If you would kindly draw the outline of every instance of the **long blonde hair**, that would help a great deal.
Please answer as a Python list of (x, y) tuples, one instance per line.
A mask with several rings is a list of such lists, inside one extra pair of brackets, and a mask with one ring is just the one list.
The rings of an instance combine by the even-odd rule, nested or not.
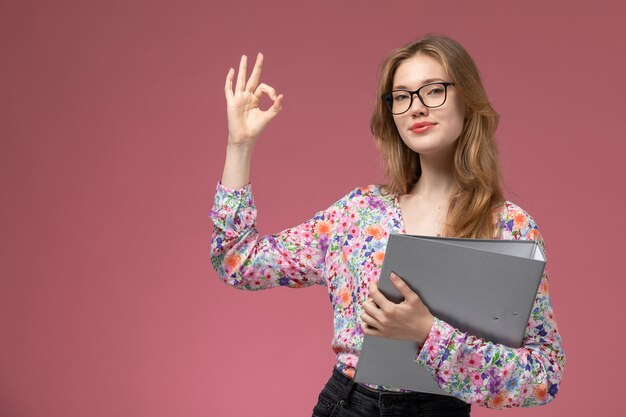
[(381, 97), (385, 93), (391, 90), (395, 72), (402, 61), (421, 53), (437, 59), (443, 66), (468, 108), (462, 131), (456, 143), (454, 158), (454, 175), (457, 185), (457, 192), (451, 197), (443, 234), (449, 236), (472, 238), (493, 238), (495, 227), (495, 209), (504, 201), (501, 182), (497, 151), (494, 140), (494, 135), (500, 117), (490, 104), (476, 67), (471, 57), (459, 43), (443, 35), (429, 34), (424, 37), (391, 52), (382, 64), (377, 91), (377, 99), (370, 122), (370, 126), (377, 146), (382, 155), (387, 183), (380, 186), (384, 193), (408, 194), (421, 176), (419, 154), (409, 148), (401, 138), (392, 116)]

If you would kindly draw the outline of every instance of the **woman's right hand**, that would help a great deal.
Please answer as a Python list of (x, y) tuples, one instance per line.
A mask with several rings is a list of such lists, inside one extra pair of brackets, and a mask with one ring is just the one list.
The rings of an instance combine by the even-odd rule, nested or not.
[[(280, 112), (283, 95), (276, 95), (274, 88), (259, 82), (263, 61), (263, 55), (258, 53), (254, 68), (246, 83), (246, 75), (247, 57), (243, 55), (240, 62), (239, 70), (234, 90), (233, 85), (234, 69), (230, 68), (226, 78), (225, 89), (227, 104), (227, 111), (229, 138), (229, 145), (253, 145), (257, 138), (270, 121)], [(264, 111), (259, 108), (260, 100), (263, 94), (267, 94), (273, 101), (273, 105), (268, 109)]]

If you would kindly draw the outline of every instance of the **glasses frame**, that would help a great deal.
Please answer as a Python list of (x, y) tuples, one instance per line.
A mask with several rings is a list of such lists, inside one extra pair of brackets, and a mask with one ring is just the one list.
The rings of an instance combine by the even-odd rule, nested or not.
[[(447, 88), (451, 85), (456, 85), (452, 82), (433, 82), (424, 85), (417, 89), (418, 90), (411, 91), (403, 89), (391, 90), (393, 91), (381, 95), (381, 97), (385, 103), (387, 108), (391, 114), (396, 115), (403, 114), (410, 110), (412, 106), (415, 94), (417, 95), (420, 101), (425, 107), (430, 108), (435, 108), (443, 106), (447, 99)], [(439, 105), (435, 106), (430, 106), (426, 105), (423, 98), (420, 93), (421, 89), (434, 84), (440, 84), (444, 86), (444, 98), (443, 102)], [(393, 98), (392, 94), (395, 92), (399, 92), (401, 91), (406, 92), (410, 94), (410, 102), (408, 107), (405, 111), (398, 113), (394, 113), (392, 109), (393, 105)]]

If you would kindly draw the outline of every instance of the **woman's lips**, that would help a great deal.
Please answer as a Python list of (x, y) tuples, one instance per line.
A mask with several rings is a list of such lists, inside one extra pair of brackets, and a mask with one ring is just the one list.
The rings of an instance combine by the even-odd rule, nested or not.
[(419, 125), (414, 125), (410, 130), (415, 133), (421, 133), (426, 131), (434, 127), (437, 124), (423, 124)]

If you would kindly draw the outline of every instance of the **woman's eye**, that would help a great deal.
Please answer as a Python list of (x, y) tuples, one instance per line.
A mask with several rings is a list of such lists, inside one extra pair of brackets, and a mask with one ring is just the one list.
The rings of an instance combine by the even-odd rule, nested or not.
[(428, 92), (429, 95), (434, 95), (441, 94), (445, 91), (441, 88), (435, 88)]
[(394, 96), (394, 100), (397, 101), (402, 101), (407, 99), (410, 97), (406, 94), (401, 94)]

